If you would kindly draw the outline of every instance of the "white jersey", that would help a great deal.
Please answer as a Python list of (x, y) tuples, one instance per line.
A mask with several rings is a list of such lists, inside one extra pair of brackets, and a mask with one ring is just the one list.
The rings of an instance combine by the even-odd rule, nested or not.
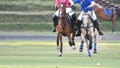
[[(75, 13), (72, 9), (71, 7), (66, 7), (66, 13), (70, 14), (68, 15), (71, 16)], [(55, 13), (55, 15), (59, 17), (59, 11), (58, 9)]]

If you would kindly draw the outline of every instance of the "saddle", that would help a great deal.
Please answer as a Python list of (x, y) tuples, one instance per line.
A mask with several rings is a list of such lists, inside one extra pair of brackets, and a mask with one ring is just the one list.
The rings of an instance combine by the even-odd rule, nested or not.
[(111, 16), (111, 10), (107, 8), (105, 8), (104, 11), (106, 15)]
[(111, 21), (112, 19), (114, 14), (116, 14), (116, 11), (114, 7), (110, 7), (112, 8), (105, 8), (104, 10), (105, 14), (111, 17)]
[[(74, 33), (76, 33), (75, 36), (81, 36), (81, 30), (80, 29), (76, 32)], [(94, 25), (93, 21), (94, 22), (90, 15), (89, 16), (90, 20), (92, 21), (94, 27)], [(81, 28), (80, 23), (77, 23), (77, 27), (80, 28)], [(88, 38), (89, 36), (87, 34), (85, 38)], [(95, 30), (95, 27), (94, 28)]]

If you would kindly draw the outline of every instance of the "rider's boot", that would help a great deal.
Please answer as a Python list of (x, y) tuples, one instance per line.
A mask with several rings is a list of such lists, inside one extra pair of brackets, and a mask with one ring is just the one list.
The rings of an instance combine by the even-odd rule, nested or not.
[(53, 27), (52, 32), (56, 32), (56, 28), (58, 20), (58, 18), (55, 14), (52, 19), (53, 21)]
[(76, 14), (74, 14), (71, 16), (72, 20), (73, 28), (75, 32), (79, 30), (77, 26), (76, 20), (77, 18), (76, 19)]
[(102, 31), (100, 30), (98, 20), (94, 20), (96, 21), (93, 21), (95, 27), (98, 31), (100, 36), (101, 35), (104, 35)]
[(79, 29), (79, 30), (77, 34), (77, 36), (80, 36), (81, 34), (81, 29), (80, 28), (82, 23), (82, 19), (81, 21), (79, 20), (77, 20), (77, 26)]

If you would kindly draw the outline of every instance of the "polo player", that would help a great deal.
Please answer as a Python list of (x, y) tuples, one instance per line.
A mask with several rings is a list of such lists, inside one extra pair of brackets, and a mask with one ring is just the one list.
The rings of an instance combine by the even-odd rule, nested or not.
[(76, 4), (79, 3), (81, 6), (81, 11), (80, 9), (81, 12), (78, 18), (77, 23), (77, 25), (78, 23), (80, 27), (82, 23), (82, 16), (85, 11), (85, 13), (88, 12), (91, 18), (96, 29), (98, 30), (99, 34), (99, 35), (103, 35), (103, 34), (100, 29), (99, 27), (99, 23), (95, 14), (93, 8), (96, 4), (93, 0), (74, 0), (75, 5)]
[(53, 24), (54, 28), (53, 28), (52, 32), (56, 32), (56, 27), (58, 23), (59, 14), (59, 10), (56, 8), (59, 8), (60, 4), (60, 3), (64, 2), (66, 6), (66, 12), (69, 16), (71, 20), (71, 22), (73, 25), (74, 27), (76, 24), (76, 15), (74, 11), (72, 9), (76, 8), (74, 7), (74, 3), (73, 0), (56, 0), (55, 5), (56, 11), (54, 15), (53, 16), (52, 21), (53, 19)]

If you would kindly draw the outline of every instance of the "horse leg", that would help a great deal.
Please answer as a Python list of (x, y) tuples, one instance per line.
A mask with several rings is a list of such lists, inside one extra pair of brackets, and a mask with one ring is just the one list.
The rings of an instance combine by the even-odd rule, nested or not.
[(57, 35), (57, 42), (56, 40), (57, 46), (57, 50), (59, 50), (59, 35)]
[(84, 41), (82, 39), (80, 47), (79, 52), (83, 52), (83, 47)]
[(69, 44), (72, 48), (74, 51), (76, 49), (74, 41), (73, 42), (70, 34), (68, 35), (67, 36), (69, 43)]
[(62, 40), (62, 34), (60, 34), (59, 37), (60, 44), (60, 48), (58, 56), (61, 57), (62, 55), (62, 49), (63, 45)]
[(91, 53), (90, 50), (92, 49), (92, 45), (94, 37), (94, 32), (92, 32), (91, 36), (89, 38), (89, 46), (87, 43), (88, 55), (90, 57), (91, 57)]
[(75, 50), (76, 49), (75, 45), (74, 36), (75, 38), (75, 33), (72, 33), (72, 43), (73, 45), (72, 49)]
[(112, 20), (112, 32), (115, 33), (115, 25), (117, 21), (118, 17), (118, 16), (115, 15)]
[(112, 31), (114, 34), (115, 30), (115, 21), (112, 21)]
[(91, 57), (91, 53), (89, 47), (88, 50), (88, 56)]
[(74, 31), (72, 34), (72, 40), (74, 46), (75, 44), (74, 39), (75, 35)]
[(84, 42), (84, 36), (85, 35), (81, 34), (81, 40), (82, 38), (79, 50), (79, 52), (83, 52), (83, 48)]
[(91, 53), (89, 48), (88, 39), (85, 39), (87, 46), (88, 56), (91, 57)]
[(93, 37), (91, 35), (89, 38), (89, 49), (91, 50), (92, 49)]
[(97, 43), (96, 38), (96, 34), (94, 37), (94, 53), (97, 53), (97, 48), (96, 41)]
[(89, 48), (88, 39), (85, 39), (87, 46), (88, 56), (91, 57), (91, 53)]

